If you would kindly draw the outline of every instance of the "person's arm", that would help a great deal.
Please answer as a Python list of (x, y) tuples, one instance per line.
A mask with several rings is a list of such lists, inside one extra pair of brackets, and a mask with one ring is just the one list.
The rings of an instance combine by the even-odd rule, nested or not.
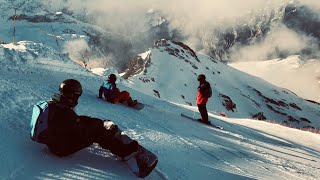
[(107, 101), (111, 102), (112, 104), (114, 99), (115, 98), (117, 93), (116, 88), (117, 90), (116, 84), (108, 82), (109, 83), (105, 82), (103, 86), (103, 87), (105, 91), (104, 90), (104, 95)]
[(203, 84), (200, 88), (201, 95), (202, 94), (207, 94), (209, 90), (210, 86), (210, 84), (206, 82), (206, 83)]
[(81, 127), (85, 127), (85, 132), (87, 137), (97, 137), (97, 136), (105, 134), (106, 135), (114, 135), (117, 130), (118, 132), (118, 126), (110, 120), (102, 120), (98, 118), (95, 118), (87, 116), (79, 116), (80, 120), (79, 125)]
[(110, 90), (113, 92), (116, 92), (118, 88), (117, 89), (116, 84), (111, 84)]
[(118, 90), (120, 92), (118, 88), (117, 89), (116, 84), (111, 84), (110, 90), (111, 92), (110, 91), (110, 96), (112, 100), (115, 98), (118, 93)]

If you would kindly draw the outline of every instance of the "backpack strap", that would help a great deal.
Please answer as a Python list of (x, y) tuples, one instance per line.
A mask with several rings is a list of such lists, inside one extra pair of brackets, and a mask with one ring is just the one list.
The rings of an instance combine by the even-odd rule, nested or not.
[(49, 101), (51, 100), (47, 101), (49, 107), (48, 122), (51, 122), (53, 118), (55, 111), (56, 107), (56, 103), (53, 101)]

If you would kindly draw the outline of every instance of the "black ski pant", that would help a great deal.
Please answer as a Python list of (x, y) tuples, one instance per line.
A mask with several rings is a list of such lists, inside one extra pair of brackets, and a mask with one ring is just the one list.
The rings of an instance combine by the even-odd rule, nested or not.
[(70, 142), (66, 142), (63, 144), (55, 144), (57, 145), (48, 144), (49, 149), (55, 154), (61, 157), (69, 155), (74, 153), (80, 150), (90, 146), (94, 143), (98, 143), (101, 147), (122, 158), (127, 156), (131, 154), (136, 151), (137, 151), (138, 147), (138, 142), (134, 141), (129, 144), (125, 144), (119, 139), (114, 136), (119, 130), (118, 127), (112, 129), (108, 129), (104, 124), (105, 121), (95, 118), (84, 116), (79, 116), (79, 122), (76, 132), (77, 136)]
[(199, 112), (200, 112), (202, 119), (204, 122), (208, 122), (208, 114), (206, 106), (206, 104), (197, 104)]

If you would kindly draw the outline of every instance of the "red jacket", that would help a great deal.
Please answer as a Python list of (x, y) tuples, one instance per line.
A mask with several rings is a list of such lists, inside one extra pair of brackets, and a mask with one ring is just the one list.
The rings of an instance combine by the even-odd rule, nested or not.
[(197, 91), (196, 104), (206, 104), (208, 102), (208, 98), (203, 95), (207, 90), (208, 92), (208, 89), (210, 85), (208, 82), (206, 82), (202, 84), (198, 87)]

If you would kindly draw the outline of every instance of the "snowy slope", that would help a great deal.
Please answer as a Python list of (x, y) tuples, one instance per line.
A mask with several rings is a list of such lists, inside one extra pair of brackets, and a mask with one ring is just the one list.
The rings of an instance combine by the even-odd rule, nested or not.
[[(148, 51), (134, 58), (124, 76), (125, 78), (129, 78), (128, 86), (152, 96), (168, 101), (195, 106), (195, 101), (196, 91), (199, 84), (197, 80), (197, 75), (201, 74), (205, 74), (213, 89), (213, 96), (209, 101), (207, 107), (210, 112), (226, 112), (227, 116), (232, 117), (269, 119), (297, 127), (320, 127), (319, 114), (320, 104), (313, 102), (307, 101), (288, 90), (273, 85), (259, 78), (246, 74), (207, 56), (196, 53), (185, 44), (178, 42), (173, 42), (165, 40), (157, 41), (155, 46)], [(260, 114), (264, 115), (258, 116)]]
[[(192, 115), (194, 107), (187, 106), (182, 103), (172, 103), (149, 96), (120, 84), (121, 89), (129, 90), (135, 98), (146, 104), (145, 109), (138, 111), (121, 106), (102, 102), (95, 97), (101, 82), (102, 78), (84, 70), (76, 64), (63, 58), (59, 58), (51, 48), (46, 48), (42, 45), (34, 45), (34, 51), (30, 47), (32, 43), (20, 42), (19, 47), (11, 45), (5, 48), (0, 47), (1, 54), (6, 54), (0, 56), (0, 148), (0, 159), (1, 163), (0, 174), (1, 179), (99, 179), (137, 179), (123, 163), (119, 161), (108, 152), (99, 148), (94, 145), (68, 157), (58, 158), (49, 153), (45, 146), (32, 142), (29, 137), (29, 123), (33, 106), (37, 101), (50, 98), (53, 93), (57, 92), (60, 82), (68, 78), (76, 78), (83, 84), (84, 92), (76, 109), (79, 114), (89, 115), (103, 119), (113, 119), (125, 132), (158, 155), (159, 161), (157, 168), (147, 179), (289, 179), (317, 179), (320, 175), (320, 154), (319, 135), (254, 120), (225, 118), (210, 114), (210, 118), (217, 124), (225, 127), (226, 131), (220, 131), (180, 117), (181, 112)], [(44, 58), (40, 55), (52, 52), (51, 57)], [(40, 56), (22, 56), (32, 52)], [(26, 57), (14, 59), (14, 57)], [(222, 67), (226, 65), (217, 64)], [(133, 85), (138, 83), (132, 81)]]
[(318, 59), (305, 60), (298, 56), (291, 56), (285, 59), (278, 59), (270, 60), (259, 62), (246, 62), (232, 63), (228, 65), (247, 73), (261, 78), (265, 80), (278, 86), (286, 88), (291, 90), (296, 93), (300, 96), (304, 98), (320, 102), (320, 60)]
[[(119, 40), (119, 35), (111, 33), (97, 26), (77, 19), (69, 14), (58, 11), (58, 12), (53, 11), (53, 6), (58, 4), (46, 4), (46, 2), (39, 0), (18, 0), (13, 2), (8, 0), (0, 0), (0, 22), (1, 26), (0, 31), (0, 43), (8, 43), (20, 41), (31, 41), (44, 44), (58, 52), (66, 54), (70, 58), (79, 64), (84, 65), (84, 61), (88, 65), (88, 69), (95, 66), (103, 64), (102, 59), (106, 60), (106, 54), (112, 53), (113, 48), (102, 44), (106, 41), (111, 44), (117, 42), (120, 44), (122, 40)], [(15, 13), (15, 7), (16, 9), (16, 21), (13, 21)], [(94, 58), (95, 63), (90, 64), (90, 59), (92, 62)], [(15, 27), (15, 37), (13, 36), (14, 32), (14, 25)], [(114, 45), (115, 48), (118, 45)], [(115, 56), (117, 54), (113, 52)], [(112, 64), (110, 59), (110, 64)]]

